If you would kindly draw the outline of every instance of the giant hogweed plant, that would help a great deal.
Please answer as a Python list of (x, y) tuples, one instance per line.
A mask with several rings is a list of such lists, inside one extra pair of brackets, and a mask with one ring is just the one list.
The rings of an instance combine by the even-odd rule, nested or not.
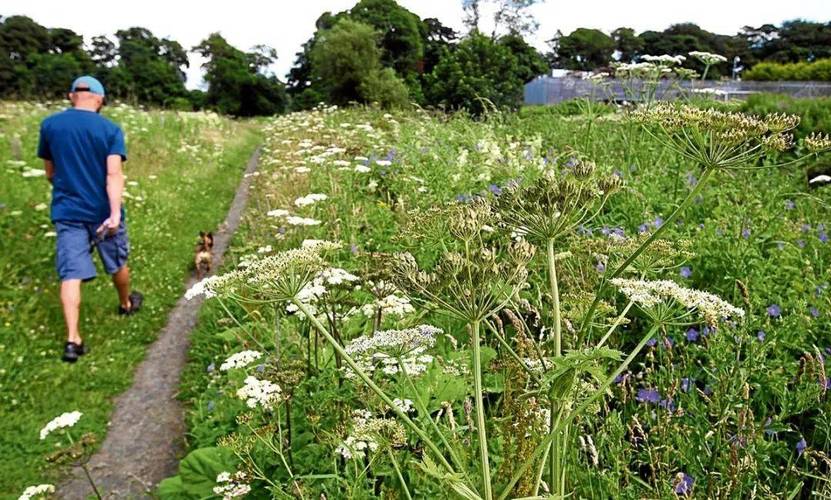
[[(388, 281), (422, 304), (425, 311), (443, 312), (464, 329), (447, 335), (454, 340), (467, 337), (469, 362), (434, 355), (437, 339), (446, 333), (430, 325), (378, 332), (381, 318), (374, 318), (375, 332), (348, 341), (333, 334), (336, 315), (329, 322), (304, 299), (304, 291), (327, 266), (324, 254), (339, 247), (323, 241), (252, 261), (239, 270), (203, 281), (192, 292), (254, 306), (289, 306), (323, 338), (343, 363), (342, 378), (363, 388), (375, 399), (377, 411), (355, 410), (349, 435), (337, 449), (351, 463), (355, 479), (367, 478), (380, 461), (388, 461), (404, 497), (413, 498), (407, 469), (414, 464), (441, 488), (448, 488), (463, 498), (566, 497), (570, 495), (569, 468), (575, 461), (575, 426), (591, 419), (616, 378), (625, 372), (652, 338), (671, 329), (702, 323), (725, 328), (740, 327), (744, 311), (708, 293), (682, 287), (671, 281), (658, 279), (689, 251), (683, 246), (659, 237), (716, 173), (756, 167), (769, 151), (782, 151), (791, 145), (789, 134), (797, 120), (779, 115), (763, 119), (659, 104), (634, 116), (646, 131), (702, 169), (700, 180), (662, 225), (641, 238), (606, 245), (608, 267), (597, 285), (579, 276), (563, 276), (560, 270), (598, 250), (594, 242), (574, 235), (601, 213), (609, 197), (622, 187), (618, 177), (602, 175), (591, 162), (575, 159), (547, 166), (537, 178), (512, 185), (497, 197), (453, 204), (430, 211), (431, 223), (420, 227), (441, 231), (436, 259), (421, 263), (409, 253), (394, 256)], [(472, 397), (458, 407), (453, 398), (435, 402), (420, 379), (435, 374), (449, 378), (471, 377)], [(260, 404), (266, 418), (280, 400), (281, 388), (251, 375), (237, 394), (256, 410)], [(504, 388), (501, 401), (494, 402), (485, 385), (486, 372), (503, 366)], [(266, 441), (292, 478), (291, 489), (302, 494), (303, 488), (293, 476), (279, 437)], [(269, 481), (244, 447), (236, 446), (239, 458), (258, 479)], [(637, 343), (626, 340), (618, 328), (631, 319), (644, 330)], [(815, 152), (831, 147), (826, 136), (811, 136), (804, 145)], [(609, 305), (611, 284), (625, 297), (626, 306), (619, 311)], [(569, 284), (568, 298), (577, 297), (574, 304), (561, 304), (560, 283)], [(414, 441), (422, 453), (406, 453), (407, 443)], [(594, 330), (602, 326), (606, 330), (595, 343)], [(263, 441), (262, 432), (252, 429), (252, 437)], [(475, 446), (467, 437), (475, 433)]]

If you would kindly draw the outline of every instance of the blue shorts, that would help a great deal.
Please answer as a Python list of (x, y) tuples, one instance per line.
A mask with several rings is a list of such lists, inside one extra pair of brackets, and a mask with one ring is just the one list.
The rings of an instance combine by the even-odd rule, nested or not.
[(88, 281), (96, 277), (96, 270), (92, 257), (92, 250), (96, 247), (107, 274), (113, 274), (126, 265), (129, 252), (129, 242), (123, 219), (117, 231), (114, 235), (107, 234), (99, 237), (95, 232), (101, 224), (78, 222), (54, 221), (57, 235), (56, 269), (61, 281), (76, 279)]

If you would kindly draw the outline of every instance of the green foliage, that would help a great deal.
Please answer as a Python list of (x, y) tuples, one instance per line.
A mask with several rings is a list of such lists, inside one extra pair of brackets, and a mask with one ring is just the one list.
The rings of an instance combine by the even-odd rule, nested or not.
[(748, 80), (783, 81), (826, 81), (831, 82), (831, 58), (807, 62), (784, 63), (770, 62), (762, 62), (756, 65), (748, 71), (744, 73), (743, 77)]
[(0, 391), (0, 496), (17, 498), (26, 486), (46, 482), (57, 484), (63, 471), (44, 459), (67, 442), (59, 435), (45, 442), (38, 439), (38, 432), (51, 418), (74, 409), (84, 413), (74, 438), (89, 432), (97, 443), (103, 442), (115, 396), (130, 386), (135, 366), (143, 359), (146, 346), (156, 338), (170, 311), (184, 291), (183, 284), (193, 265), (193, 242), (200, 231), (216, 227), (223, 220), (246, 163), (259, 138), (250, 125), (210, 113), (184, 114), (162, 111), (144, 111), (124, 105), (104, 106), (103, 114), (122, 126), (128, 139), (129, 161), (125, 164), (126, 186), (125, 202), (131, 249), (130, 264), (134, 286), (148, 297), (142, 313), (128, 318), (117, 315), (117, 299), (111, 283), (95, 256), (98, 278), (84, 285), (81, 334), (91, 350), (77, 366), (60, 362), (65, 328), (58, 297), (59, 284), (54, 269), (55, 239), (48, 209), (50, 188), (43, 176), (24, 177), (23, 172), (42, 171), (43, 163), (35, 156), (40, 122), (48, 113), (59, 111), (64, 105), (4, 101), (0, 103), (0, 165), (3, 177), (0, 187)]
[(435, 105), (450, 109), (465, 109), (474, 114), (480, 114), (492, 108), (515, 108), (520, 105), (523, 95), (523, 77), (528, 74), (528, 68), (521, 68), (516, 57), (506, 45), (501, 44), (486, 36), (475, 32), (464, 39), (451, 51), (446, 51), (430, 75), (426, 75), (426, 86), (425, 93), (429, 101)]
[(551, 57), (553, 63), (560, 67), (575, 70), (588, 70), (607, 65), (611, 59), (612, 54), (615, 49), (615, 41), (608, 35), (597, 29), (579, 28), (568, 35), (555, 38), (554, 51)]
[(768, 94), (754, 94), (749, 96), (747, 100), (742, 103), (740, 109), (745, 112), (760, 115), (779, 113), (794, 114), (800, 116), (801, 120), (795, 132), (796, 138), (803, 138), (815, 131), (831, 131), (831, 98), (827, 97), (821, 98), (794, 98), (786, 95)]
[(272, 115), (284, 111), (286, 104), (285, 88), (275, 77), (265, 75), (260, 72), (263, 68), (272, 63), (276, 56), (269, 48), (259, 52), (245, 53), (232, 46), (218, 33), (213, 33), (193, 49), (208, 60), (203, 66), (205, 70), (205, 80), (208, 84), (208, 90), (204, 98), (204, 105), (221, 113), (242, 116)]
[(364, 100), (369, 103), (377, 103), (386, 107), (404, 107), (408, 105), (409, 101), (409, 92), (407, 87), (391, 68), (382, 68), (384, 69), (370, 71), (359, 85), (358, 89), (359, 93)]
[(227, 449), (215, 447), (207, 447), (193, 450), (180, 462), (178, 475), (164, 480), (158, 487), (159, 497), (164, 500), (170, 500), (191, 499), (195, 500), (214, 496), (213, 489), (216, 485), (216, 478), (220, 473), (234, 470), (236, 461)]

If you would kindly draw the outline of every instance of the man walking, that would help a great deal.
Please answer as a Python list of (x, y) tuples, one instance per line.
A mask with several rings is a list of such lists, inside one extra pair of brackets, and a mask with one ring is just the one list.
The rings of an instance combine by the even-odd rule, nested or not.
[(73, 107), (47, 117), (41, 124), (38, 154), (44, 161), (46, 175), (53, 187), (52, 192), (51, 218), (55, 226), (57, 235), (56, 267), (61, 283), (60, 295), (67, 331), (67, 341), (62, 358), (65, 362), (74, 362), (89, 350), (82, 340), (78, 329), (81, 298), (81, 283), (92, 279), (97, 275), (91, 252), (96, 247), (106, 272), (110, 275), (118, 293), (120, 314), (133, 314), (141, 308), (143, 297), (139, 292), (130, 292), (130, 278), (127, 263), (129, 248), (122, 204), (124, 181), (122, 162), (126, 161), (126, 151), (123, 133), (117, 125), (99, 114), (103, 105), (105, 93), (102, 84), (92, 76), (81, 76), (73, 82), (68, 95)]

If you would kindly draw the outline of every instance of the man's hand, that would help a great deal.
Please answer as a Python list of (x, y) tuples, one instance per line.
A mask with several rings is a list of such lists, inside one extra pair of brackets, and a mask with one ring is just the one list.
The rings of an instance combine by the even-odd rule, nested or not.
[(104, 235), (112, 236), (116, 234), (120, 225), (120, 214), (112, 215), (103, 222), (96, 231), (97, 235), (100, 237)]

